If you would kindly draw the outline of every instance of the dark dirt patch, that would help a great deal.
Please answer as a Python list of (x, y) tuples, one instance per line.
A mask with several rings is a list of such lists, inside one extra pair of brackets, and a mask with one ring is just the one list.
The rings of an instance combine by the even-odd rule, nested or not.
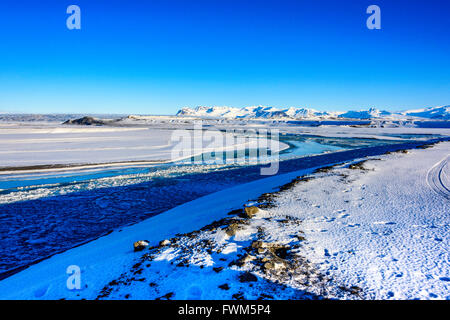
[(214, 267), (213, 270), (217, 273), (221, 272), (224, 268), (225, 267)]
[(362, 292), (362, 288), (361, 288), (357, 286), (346, 287), (344, 286), (340, 286), (339, 289), (346, 292), (351, 294), (354, 295), (360, 296)]
[(325, 166), (317, 169), (312, 173), (326, 173), (332, 170), (336, 165), (332, 165), (330, 166)]
[(227, 215), (238, 216), (242, 216), (244, 214), (244, 210), (242, 208), (240, 209), (236, 209), (229, 212), (228, 213)]
[(229, 290), (230, 288), (228, 284), (226, 283), (224, 284), (218, 286), (218, 287), (223, 290)]
[(271, 295), (270, 295), (262, 293), (258, 299), (256, 300), (272, 300), (275, 298)]
[(368, 170), (368, 169), (364, 167), (364, 163), (368, 160), (365, 160), (355, 163), (349, 165), (348, 168), (354, 170), (364, 170), (364, 171)]
[(237, 292), (239, 293), (236, 293), (232, 295), (232, 299), (239, 300), (245, 300), (245, 298), (242, 292)]
[(254, 282), (258, 281), (258, 278), (254, 275), (253, 274), (248, 272), (245, 272), (239, 275), (239, 281), (243, 283), (246, 282)]
[(160, 300), (164, 299), (169, 300), (174, 296), (174, 293), (172, 292), (170, 292), (166, 294), (161, 297), (154, 299), (156, 300)]

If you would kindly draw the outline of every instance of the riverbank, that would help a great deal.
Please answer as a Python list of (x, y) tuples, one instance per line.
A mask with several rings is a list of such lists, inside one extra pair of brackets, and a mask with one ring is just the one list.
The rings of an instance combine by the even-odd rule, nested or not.
[[(449, 193), (448, 166), (449, 142), (444, 142), (425, 149), (405, 150), (318, 169), (310, 173), (299, 176), (276, 192), (263, 194), (255, 200), (246, 202), (246, 210), (232, 212), (232, 216), (217, 221), (197, 231), (173, 237), (165, 244), (153, 247), (137, 260), (133, 267), (103, 288), (98, 297), (104, 299), (347, 299), (448, 299), (449, 266), (447, 262), (449, 243), (450, 205), (446, 198)], [(441, 187), (438, 191), (427, 183), (431, 181), (440, 181)], [(442, 170), (433, 170), (436, 164)], [(179, 282), (189, 285), (180, 287)], [(435, 180), (429, 176), (439, 175)]]
[[(363, 261), (365, 269), (371, 253), (359, 248), (355, 257), (366, 257), (362, 260), (343, 257), (346, 251), (314, 244), (316, 234), (325, 237), (333, 234), (332, 242), (343, 236), (352, 235), (353, 242), (373, 228), (405, 227), (404, 223), (382, 219), (371, 212), (372, 221), (354, 222), (359, 204), (363, 204), (362, 208), (391, 208), (391, 200), (378, 207), (380, 194), (365, 194), (365, 199), (346, 199), (351, 196), (360, 196), (361, 189), (346, 190), (357, 181), (371, 176), (364, 190), (384, 176), (384, 184), (403, 181), (406, 186), (412, 182), (407, 179), (395, 179), (395, 172), (385, 172), (386, 168), (402, 168), (418, 175), (408, 174), (415, 181), (422, 181), (420, 173), (435, 160), (448, 152), (448, 142), (443, 142), (430, 149), (379, 156), (384, 161), (372, 160), (380, 167), (374, 171), (362, 169), (359, 163), (354, 169), (344, 167), (315, 171), (315, 168), (300, 170), (256, 181), (221, 191), (187, 203), (133, 226), (120, 229), (106, 236), (48, 259), (0, 282), (1, 298), (26, 299), (67, 299), (124, 298), (137, 299), (172, 298), (176, 299), (197, 298), (205, 299), (212, 298), (261, 298), (257, 294), (272, 292), (265, 298), (319, 298), (323, 297), (354, 298), (390, 297), (388, 291), (382, 296), (383, 289), (371, 289), (369, 276), (362, 277), (363, 282), (344, 277), (332, 268), (333, 264), (321, 261)], [(415, 193), (416, 188), (410, 188), (411, 198), (395, 197), (395, 210), (405, 208), (399, 218), (409, 220), (405, 212), (417, 209), (416, 219), (430, 218), (436, 228), (417, 229), (411, 236), (416, 235), (418, 230), (448, 234), (448, 225), (443, 214), (448, 207), (431, 188)], [(71, 265), (78, 265), (82, 269), (82, 290), (69, 291), (66, 286), (66, 268)], [(242, 218), (242, 204), (262, 207), (254, 219)], [(139, 253), (133, 252), (132, 242), (147, 239), (154, 248)], [(433, 270), (434, 288), (440, 283), (445, 284), (448, 271), (441, 265), (439, 271)], [(329, 192), (339, 192), (339, 196), (325, 195), (307, 185), (311, 183), (320, 189), (324, 181), (329, 181)], [(316, 222), (339, 228), (330, 233), (330, 227), (310, 228), (311, 221), (320, 217), (323, 221)], [(195, 285), (180, 288), (178, 283), (192, 280), (195, 276)], [(171, 244), (166, 248), (157, 245), (161, 239), (171, 239)], [(427, 296), (442, 298), (442, 289)], [(408, 283), (411, 275), (403, 271), (404, 283)], [(332, 210), (331, 203), (349, 207)], [(299, 199), (298, 203), (286, 204), (288, 198)], [(402, 234), (397, 232), (387, 234), (384, 239)], [(449, 238), (441, 235), (441, 243), (445, 245)], [(298, 257), (287, 264), (281, 261), (294, 257)], [(369, 239), (367, 243), (378, 243), (379, 239)], [(419, 262), (427, 255), (415, 255)], [(339, 170), (349, 173), (345, 180)], [(279, 270), (287, 278), (277, 278)], [(232, 219), (243, 222), (234, 226)], [(402, 265), (408, 265), (408, 260), (402, 260)], [(436, 219), (444, 219), (439, 226)], [(325, 180), (319, 183), (321, 174)], [(223, 221), (212, 225), (211, 221)], [(292, 269), (292, 261), (298, 266)], [(291, 275), (297, 269), (299, 274)], [(433, 254), (439, 251), (430, 249)], [(282, 184), (281, 193), (277, 191)], [(406, 176), (402, 170), (400, 176)]]

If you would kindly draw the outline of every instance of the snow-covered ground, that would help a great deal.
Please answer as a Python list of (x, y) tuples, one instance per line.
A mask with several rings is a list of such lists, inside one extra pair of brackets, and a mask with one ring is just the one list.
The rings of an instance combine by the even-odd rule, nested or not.
[(406, 153), (398, 153), (372, 158), (360, 165), (336, 168), (294, 188), (290, 192), (282, 193), (276, 200), (276, 208), (270, 211), (273, 216), (286, 215), (302, 219), (301, 227), (306, 241), (303, 252), (318, 268), (320, 272), (346, 285), (360, 287), (360, 297), (374, 299), (450, 299), (450, 266), (449, 262), (450, 246), (450, 191), (449, 166), (450, 142), (445, 142), (425, 150), (413, 150)]
[[(188, 201), (232, 186), (262, 178), (258, 169), (245, 169), (249, 166), (269, 162), (273, 157), (248, 159), (235, 163), (231, 160), (221, 164), (193, 164), (189, 161), (161, 164), (150, 162), (113, 162), (75, 166), (70, 150), (90, 147), (99, 152), (110, 147), (121, 150), (110, 155), (139, 157), (130, 146), (135, 143), (145, 145), (144, 138), (139, 133), (148, 131), (153, 134), (153, 143), (163, 143), (176, 127), (168, 124), (163, 128), (156, 128), (148, 124), (139, 128), (133, 123), (126, 127), (106, 126), (67, 126), (52, 122), (44, 123), (2, 123), (4, 143), (10, 145), (9, 155), (23, 161), (20, 153), (13, 150), (28, 150), (27, 155), (38, 160), (41, 155), (46, 155), (47, 160), (42, 162), (43, 166), (31, 167), (16, 166), (0, 170), (0, 209), (2, 213), (0, 220), (0, 279), (10, 270), (29, 265), (35, 261), (63, 251), (129, 224), (136, 223)], [(402, 138), (396, 138), (392, 141), (376, 139), (342, 139), (286, 135), (281, 137), (280, 149), (289, 144), (290, 148), (279, 156), (284, 160), (364, 147), (401, 142)], [(94, 152), (78, 153), (87, 163), (99, 161), (93, 158)], [(310, 161), (300, 159), (295, 169), (311, 167)], [(67, 152), (56, 152), (54, 148), (55, 142)], [(71, 164), (54, 166), (63, 160)], [(18, 139), (17, 134), (25, 134), (23, 140)], [(101, 155), (111, 161), (105, 153)], [(244, 146), (241, 142), (234, 146)], [(41, 152), (31, 152), (37, 149)], [(0, 155), (0, 164), (3, 159)]]
[[(0, 281), (0, 299), (25, 299), (96, 298), (103, 287), (135, 264), (134, 260), (140, 256), (133, 252), (133, 242), (142, 239), (149, 240), (151, 244), (156, 244), (162, 239), (171, 237), (178, 233), (189, 232), (203, 227), (208, 223), (226, 216), (226, 212), (240, 207), (248, 198), (255, 198), (264, 192), (287, 182), (299, 173), (292, 173), (281, 176), (277, 176), (230, 188), (198, 199), (179, 206), (164, 213), (148, 219), (138, 224), (120, 229), (104, 237), (50, 258), (28, 268), (19, 273)], [(66, 270), (71, 265), (77, 265), (81, 267), (82, 273), (82, 290), (71, 291), (66, 288), (67, 277)]]
[[(223, 133), (224, 141), (222, 146), (211, 146), (206, 140), (198, 147), (194, 144), (189, 143), (180, 147), (179, 157), (174, 157), (172, 153), (174, 148), (181, 143), (174, 134), (174, 129), (162, 129), (147, 127), (68, 126), (52, 123), (30, 126), (9, 123), (0, 125), (0, 168), (17, 167), (23, 167), (53, 165), (61, 165), (112, 164), (116, 166), (122, 163), (142, 161), (155, 162), (170, 162), (207, 152), (218, 152), (226, 150), (236, 150), (258, 148), (258, 140), (254, 138), (245, 139), (241, 141), (237, 139), (227, 139)], [(271, 148), (274, 153), (289, 147), (288, 145), (266, 142), (267, 147)], [(12, 173), (3, 171), (2, 175)]]
[[(252, 219), (236, 219), (215, 224), (197, 234), (188, 234), (170, 240), (175, 245), (154, 249), (128, 272), (102, 291), (101, 298), (154, 298), (159, 297), (176, 299), (207, 298), (285, 299), (290, 298), (404, 299), (450, 299), (449, 231), (450, 227), (450, 186), (448, 161), (450, 152), (450, 142), (445, 142), (426, 150), (414, 150), (365, 159), (305, 176), (274, 196), (260, 198), (259, 204), (270, 198), (268, 208), (261, 209)], [(193, 284), (187, 288), (177, 288), (175, 278)], [(144, 290), (147, 281), (156, 285), (152, 290)], [(198, 267), (203, 266), (207, 271), (201, 272)], [(247, 205), (256, 204), (250, 201)]]
[[(450, 299), (449, 237), (450, 207), (448, 196), (450, 186), (448, 161), (450, 142), (443, 142), (426, 149), (417, 149), (368, 158), (366, 162), (355, 161), (330, 168), (301, 170), (259, 180), (230, 188), (189, 202), (132, 226), (122, 228), (104, 237), (52, 257), (0, 281), (0, 298), (26, 299), (95, 298), (118, 299), (215, 299), (226, 298), (267, 299), (300, 298), (395, 299)], [(71, 265), (81, 266), (81, 290), (68, 290), (66, 269)], [(133, 241), (148, 240), (152, 248), (133, 253)], [(247, 209), (248, 216), (242, 209), (243, 205), (260, 209)], [(162, 239), (169, 239), (170, 243), (158, 245)]]
[[(280, 119), (278, 110), (252, 110), (252, 112), (273, 112), (274, 118), (264, 116), (250, 120), (237, 117), (202, 119), (203, 129), (242, 132), (248, 136), (261, 129), (278, 129), (283, 140), (273, 151), (291, 148), (281, 155), (282, 160), (301, 157), (286, 170), (288, 160), (281, 163), (282, 174), (260, 180), (253, 171), (227, 164), (173, 165), (155, 166), (156, 162), (169, 162), (175, 143), (170, 138), (175, 129), (191, 129), (201, 116), (132, 116), (110, 120), (99, 126), (60, 125), (65, 116), (36, 118), (20, 121), (13, 117), (0, 125), (0, 203), (3, 213), (0, 237), (2, 241), (0, 271), (30, 264), (36, 259), (67, 250), (0, 281), (0, 298), (49, 299), (69, 298), (140, 299), (168, 298), (173, 299), (289, 299), (317, 298), (368, 299), (449, 298), (448, 236), (449, 188), (449, 141), (427, 149), (372, 157), (362, 164), (341, 164), (333, 168), (315, 171), (310, 162), (331, 163), (340, 157), (338, 151), (450, 136), (450, 131), (443, 120), (438, 128), (423, 128), (411, 122), (389, 122), (377, 110), (368, 110), (379, 118), (366, 124), (352, 123), (303, 124)], [(71, 265), (81, 266), (82, 289), (73, 291), (66, 289), (67, 269)], [(243, 142), (238, 140), (215, 150), (257, 148), (257, 139), (249, 138)], [(147, 239), (153, 247), (142, 252), (133, 252), (132, 242)], [(242, 210), (243, 205), (260, 207), (259, 211), (250, 220)], [(447, 112), (447, 107), (420, 111), (441, 115)], [(202, 150), (190, 149), (189, 156), (213, 150), (204, 144)], [(105, 234), (109, 229), (115, 232), (75, 248), (77, 244)], [(286, 112), (310, 117), (310, 111), (301, 109)], [(170, 239), (170, 244), (163, 246), (157, 244), (164, 239)], [(322, 152), (324, 157), (308, 157)], [(192, 284), (181, 288), (179, 282)]]

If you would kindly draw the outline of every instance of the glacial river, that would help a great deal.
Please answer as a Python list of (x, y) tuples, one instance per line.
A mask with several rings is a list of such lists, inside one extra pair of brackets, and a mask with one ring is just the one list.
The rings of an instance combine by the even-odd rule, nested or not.
[[(0, 176), (0, 280), (35, 262), (106, 234), (127, 225), (133, 224), (189, 201), (236, 185), (264, 178), (260, 173), (261, 166), (266, 166), (271, 159), (246, 159), (243, 164), (192, 164), (187, 161), (162, 165), (71, 171), (55, 173), (41, 173), (4, 176)], [(290, 148), (272, 156), (280, 159), (278, 174), (352, 159), (369, 155), (374, 155), (420, 144), (422, 142), (367, 139), (330, 138), (287, 135), (280, 137), (281, 141), (288, 144)]]

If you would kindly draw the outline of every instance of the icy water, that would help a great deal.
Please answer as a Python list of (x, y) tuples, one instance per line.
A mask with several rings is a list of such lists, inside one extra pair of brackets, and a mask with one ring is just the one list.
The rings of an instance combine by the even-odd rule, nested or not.
[[(136, 223), (196, 198), (240, 184), (264, 178), (260, 173), (260, 165), (248, 165), (222, 164), (198, 165), (178, 163), (150, 167), (124, 168), (79, 172), (3, 177), (0, 183), (0, 278), (3, 278), (39, 260), (91, 240), (127, 225)], [(279, 155), (281, 160), (278, 174), (355, 158), (413, 146), (415, 142), (404, 143), (398, 141), (363, 139), (350, 139), (286, 136), (280, 139), (291, 147)], [(335, 153), (329, 152), (347, 150)]]

